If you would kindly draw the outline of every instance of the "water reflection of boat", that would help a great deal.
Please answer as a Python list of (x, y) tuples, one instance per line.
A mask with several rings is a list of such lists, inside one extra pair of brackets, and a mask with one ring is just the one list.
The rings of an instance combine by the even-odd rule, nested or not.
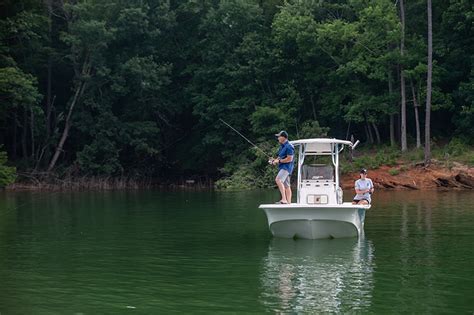
[(263, 261), (263, 270), (261, 276), (262, 294), (259, 300), (270, 310), (274, 312), (303, 312), (301, 313), (364, 311), (370, 306), (373, 286), (374, 252), (373, 245), (362, 237), (357, 240), (353, 239), (321, 240), (307, 240), (273, 239), (270, 244), (268, 255)]

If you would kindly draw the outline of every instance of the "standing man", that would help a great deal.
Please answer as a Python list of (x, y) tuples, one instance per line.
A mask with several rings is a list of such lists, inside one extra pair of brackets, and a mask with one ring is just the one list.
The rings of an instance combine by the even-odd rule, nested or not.
[(280, 144), (280, 148), (278, 153), (278, 157), (269, 161), (272, 165), (278, 165), (279, 171), (275, 179), (277, 185), (281, 194), (281, 200), (276, 203), (283, 204), (291, 204), (292, 193), (290, 185), (290, 177), (294, 167), (294, 149), (293, 145), (289, 143), (288, 138), (288, 133), (285, 131), (280, 131), (279, 133), (274, 135), (277, 137)]
[(365, 169), (361, 169), (360, 172), (360, 179), (358, 179), (355, 183), (355, 187), (356, 195), (353, 200), (353, 204), (357, 204), (366, 205), (371, 203), (371, 195), (374, 191), (374, 187), (371, 179), (367, 178), (367, 170)]

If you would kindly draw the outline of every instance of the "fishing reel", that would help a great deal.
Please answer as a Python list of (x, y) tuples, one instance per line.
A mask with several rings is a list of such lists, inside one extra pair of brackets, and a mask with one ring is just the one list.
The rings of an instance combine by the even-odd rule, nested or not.
[(277, 159), (271, 158), (268, 160), (268, 164), (271, 165), (275, 165), (274, 162), (279, 160)]

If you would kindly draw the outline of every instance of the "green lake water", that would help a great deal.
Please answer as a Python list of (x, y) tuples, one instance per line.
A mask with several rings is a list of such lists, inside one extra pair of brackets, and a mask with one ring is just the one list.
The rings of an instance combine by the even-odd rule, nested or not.
[(365, 237), (358, 239), (314, 240), (288, 240), (272, 238), (264, 214), (257, 205), (278, 200), (278, 191), (224, 192), (130, 191), (126, 192), (34, 193), (0, 193), (0, 314), (115, 314), (222, 313), (226, 312), (261, 313), (390, 313), (433, 313), (474, 314), (474, 192), (377, 192), (374, 196), (372, 209), (366, 214)]

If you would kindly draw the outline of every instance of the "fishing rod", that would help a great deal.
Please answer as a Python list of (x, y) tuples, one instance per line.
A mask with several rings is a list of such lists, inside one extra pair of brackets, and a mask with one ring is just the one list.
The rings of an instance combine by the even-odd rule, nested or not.
[(273, 157), (268, 154), (262, 149), (256, 145), (246, 137), (233, 127), (222, 119), (220, 117), (219, 119), (220, 121), (230, 128), (240, 136), (247, 141), (247, 142), (260, 151), (267, 157), (270, 159), (273, 159)]

